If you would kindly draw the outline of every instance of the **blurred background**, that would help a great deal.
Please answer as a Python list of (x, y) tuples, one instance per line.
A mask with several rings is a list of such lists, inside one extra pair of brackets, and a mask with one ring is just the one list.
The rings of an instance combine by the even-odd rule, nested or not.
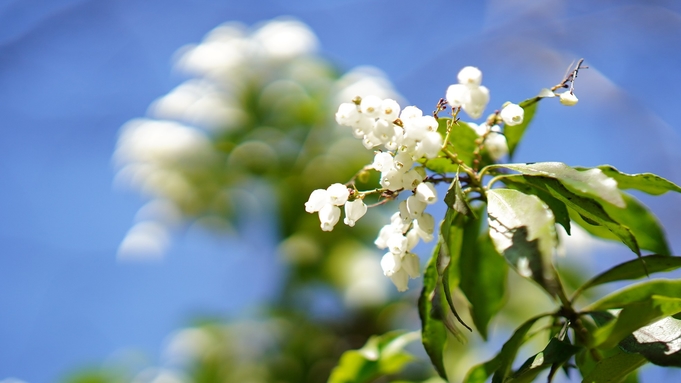
[[(343, 347), (359, 347), (368, 335), (397, 327), (418, 328), (413, 305), (421, 280), (412, 281), (408, 294), (398, 296), (377, 268), (380, 255), (367, 245), (385, 217), (371, 210), (362, 226), (323, 237), (314, 215), (305, 215), (302, 205), (312, 189), (347, 180), (368, 158), (355, 155), (349, 132), (337, 129), (332, 119), (337, 105), (359, 89), (372, 90), (430, 111), (464, 65), (478, 66), (491, 93), (490, 112), (507, 100), (518, 102), (560, 81), (572, 62), (584, 56), (590, 69), (580, 72), (574, 91), (581, 102), (571, 109), (546, 99), (515, 157), (516, 161), (560, 161), (585, 167), (608, 163), (627, 173), (651, 171), (681, 184), (681, 128), (677, 120), (681, 80), (681, 5), (674, 1), (404, 1), (400, 0), (260, 1), (1, 0), (0, 11), (0, 271), (0, 380), (13, 377), (30, 383), (65, 380), (84, 370), (126, 370), (140, 381), (179, 379), (147, 367), (173, 364), (197, 344), (208, 347), (209, 339), (238, 347), (233, 334), (276, 334), (257, 342), (252, 355), (264, 355), (290, 326), (267, 318), (284, 318), (291, 323), (311, 323), (304, 331), (334, 343), (316, 323), (336, 323), (332, 336), (345, 341)], [(665, 225), (675, 255), (681, 250), (681, 197), (666, 195), (652, 199), (641, 196)], [(631, 256), (623, 247), (587, 243), (571, 251), (576, 264), (594, 272)], [(340, 350), (328, 345), (323, 363), (303, 367), (310, 381), (322, 381)], [(355, 272), (343, 255), (350, 252), (361, 267)], [(234, 320), (245, 323), (224, 329), (214, 323)], [(178, 330), (193, 325), (212, 336)], [(262, 370), (258, 366), (244, 373), (253, 380)], [(274, 359), (271, 370), (291, 363)], [(228, 349), (219, 354), (237, 364)], [(431, 247), (426, 245), (419, 252), (426, 259)], [(216, 54), (228, 46), (233, 55)], [(302, 166), (316, 159), (317, 169)], [(415, 379), (428, 373), (415, 371)]]

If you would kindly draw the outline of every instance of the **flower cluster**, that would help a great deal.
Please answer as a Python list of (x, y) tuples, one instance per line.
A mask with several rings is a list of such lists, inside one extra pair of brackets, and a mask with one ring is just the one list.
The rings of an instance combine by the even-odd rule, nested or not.
[(471, 118), (476, 119), (481, 116), (490, 98), (489, 91), (486, 87), (481, 85), (482, 79), (482, 74), (479, 69), (471, 66), (467, 66), (462, 69), (457, 76), (459, 83), (450, 85), (446, 93), (446, 98), (449, 104), (454, 108), (461, 107)]
[[(437, 199), (434, 184), (426, 181), (427, 177), (423, 166), (414, 166), (419, 160), (436, 158), (443, 145), (442, 135), (437, 131), (439, 124), (433, 116), (426, 115), (414, 105), (402, 109), (394, 99), (382, 99), (376, 96), (368, 96), (349, 103), (341, 104), (336, 115), (336, 120), (340, 125), (350, 127), (355, 137), (361, 139), (366, 149), (377, 149), (373, 161), (368, 167), (381, 173), (379, 193), (387, 192), (396, 194), (402, 191), (413, 191), (412, 195), (400, 203), (399, 212), (394, 214), (389, 225), (384, 226), (375, 242), (379, 249), (388, 249), (381, 262), (384, 274), (390, 278), (400, 291), (406, 290), (409, 277), (416, 278), (419, 274), (419, 257), (410, 252), (420, 240), (429, 241), (433, 238), (434, 218), (424, 211), (427, 205), (435, 203)], [(305, 206), (308, 213), (318, 212), (322, 230), (330, 231), (339, 220), (341, 212), (339, 206), (344, 205), (346, 217), (343, 222), (351, 226), (366, 213), (367, 207), (362, 200), (369, 192), (351, 191), (343, 184), (335, 184), (327, 188), (314, 190)]]

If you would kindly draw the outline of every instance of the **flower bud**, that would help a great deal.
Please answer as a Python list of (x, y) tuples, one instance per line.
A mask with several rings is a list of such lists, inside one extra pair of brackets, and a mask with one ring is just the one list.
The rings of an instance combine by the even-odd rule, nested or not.
[(500, 116), (506, 125), (511, 126), (517, 125), (523, 123), (524, 113), (524, 109), (516, 104), (510, 103), (504, 107), (500, 112)]
[(482, 80), (482, 72), (478, 68), (470, 66), (465, 66), (467, 67), (462, 68), (458, 74), (457, 78), (460, 84), (480, 85)]
[(356, 221), (365, 215), (367, 211), (367, 207), (365, 203), (361, 199), (357, 199), (353, 201), (347, 201), (344, 206), (346, 216), (344, 220), (345, 224), (351, 227), (355, 225)]
[(577, 104), (578, 100), (576, 96), (571, 92), (567, 91), (569, 92), (564, 92), (560, 94), (560, 100), (561, 104), (568, 106), (573, 106)]
[(393, 283), (397, 288), (399, 292), (405, 292), (408, 288), (408, 281), (409, 275), (404, 269), (400, 268), (400, 269), (391, 275), (390, 278)]
[(341, 213), (340, 208), (331, 204), (326, 204), (318, 213), (321, 224), (321, 229), (324, 231), (332, 231), (335, 226), (339, 220)]
[(380, 116), (381, 107), (383, 100), (377, 96), (371, 95), (363, 98), (360, 104), (360, 109), (363, 115), (367, 117), (371, 117), (375, 118)]
[(404, 254), (401, 261), (401, 268), (405, 270), (411, 279), (417, 278), (420, 274), (419, 270), (420, 266), (420, 262), (419, 257), (415, 254), (407, 252), (409, 253)]
[(329, 195), (327, 190), (321, 189), (317, 189), (312, 192), (308, 200), (305, 204), (305, 208), (306, 212), (311, 213), (317, 212), (321, 210), (325, 205), (330, 204), (330, 200)]
[(429, 182), (423, 182), (418, 185), (416, 189), (416, 193), (415, 195), (419, 200), (428, 204), (432, 204), (437, 202), (437, 194), (433, 183)]
[(344, 185), (339, 183), (335, 183), (326, 188), (330, 199), (330, 203), (334, 205), (339, 206), (344, 205), (347, 201), (349, 196), (349, 192), (348, 188)]
[(389, 277), (398, 271), (401, 267), (401, 256), (395, 254), (391, 252), (387, 252), (381, 259), (380, 264), (383, 270), (385, 276)]
[(395, 100), (391, 99), (386, 99), (382, 101), (380, 109), (380, 113), (379, 118), (392, 122), (398, 118), (400, 111), (400, 106)]

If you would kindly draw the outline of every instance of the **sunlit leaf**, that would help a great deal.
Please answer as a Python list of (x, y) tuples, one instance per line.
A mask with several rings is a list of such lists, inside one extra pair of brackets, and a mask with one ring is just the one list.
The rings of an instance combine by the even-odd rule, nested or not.
[(406, 364), (415, 359), (410, 354), (404, 351), (404, 347), (411, 342), (419, 338), (419, 334), (415, 332), (394, 331), (380, 336), (372, 336), (361, 349), (346, 351), (341, 357), (338, 365), (334, 368), (328, 381), (330, 383), (359, 383), (370, 382), (381, 376), (393, 374), (402, 370)]
[(551, 295), (555, 295), (557, 290), (555, 275), (551, 262), (552, 255), (557, 243), (555, 229), (555, 222), (551, 210), (538, 197), (510, 189), (494, 189), (487, 192), (489, 233), (496, 250), (505, 257), (521, 276), (534, 280)]
[(597, 166), (608, 176), (613, 178), (617, 181), (619, 189), (635, 189), (654, 195), (658, 195), (666, 193), (668, 191), (673, 191), (681, 193), (681, 187), (670, 181), (657, 175), (650, 173), (628, 174), (621, 172), (614, 167), (609, 165)]
[(583, 311), (601, 311), (616, 308), (621, 308), (631, 303), (640, 302), (651, 299), (655, 295), (663, 297), (681, 297), (681, 280), (673, 280), (659, 279), (657, 280), (651, 280), (628, 286), (612, 293), (583, 308)]
[(563, 365), (575, 354), (583, 347), (574, 346), (570, 342), (556, 338), (552, 338), (545, 349), (529, 358), (512, 376), (504, 381), (510, 383), (522, 383), (531, 382), (539, 373), (545, 369)]
[(681, 321), (671, 317), (667, 317), (649, 325), (641, 328), (636, 331), (631, 335), (625, 338), (619, 345), (628, 352), (635, 352), (641, 354), (649, 361), (657, 365), (681, 367)]
[(579, 171), (563, 163), (557, 162), (537, 162), (539, 163), (494, 165), (493, 168), (505, 168), (517, 171), (522, 174), (533, 176), (541, 176), (551, 178), (558, 180), (570, 190), (579, 195), (598, 199), (619, 207), (624, 207), (625, 204), (617, 187), (617, 184), (615, 180), (607, 176), (599, 169), (595, 168)]
[(526, 182), (536, 187), (549, 192), (554, 197), (562, 201), (570, 210), (572, 219), (581, 224), (586, 218), (590, 221), (606, 228), (616, 236), (619, 240), (630, 248), (635, 253), (640, 256), (640, 250), (636, 238), (628, 227), (620, 224), (610, 217), (601, 205), (595, 199), (580, 196), (567, 189), (560, 181), (551, 178), (534, 176), (523, 176)]
[[(469, 125), (462, 121), (457, 122), (451, 125), (450, 142), (453, 147), (452, 152), (456, 154), (457, 158), (468, 166), (472, 166), (474, 157), (474, 152), (477, 147), (476, 141), (479, 137), (477, 133)], [(436, 158), (425, 161), (425, 166), (430, 170), (434, 172), (443, 174), (448, 173), (455, 173), (458, 169), (459, 165), (448, 158)], [(445, 118), (441, 117), (438, 119), (439, 125), (438, 131), (444, 136), (447, 129), (447, 125), (451, 118)], [(443, 153), (437, 157), (442, 157)]]
[(646, 277), (650, 274), (658, 272), (662, 272), (671, 271), (681, 267), (681, 257), (671, 256), (649, 255), (617, 265), (606, 271), (596, 276), (582, 285), (576, 293), (575, 291), (575, 297), (587, 289), (595, 286), (615, 281), (630, 280)]
[(569, 212), (565, 204), (546, 191), (542, 189), (534, 187), (526, 182), (524, 177), (515, 175), (504, 177), (502, 180), (507, 187), (518, 190), (526, 194), (537, 195), (543, 202), (547, 204), (552, 211), (556, 222), (562, 225), (565, 229), (567, 234), (571, 233), (570, 219)]
[(506, 138), (509, 149), (509, 158), (512, 158), (517, 146), (522, 138), (527, 128), (532, 121), (536, 112), (541, 97), (537, 96), (520, 102), (519, 104), (524, 110), (524, 117), (522, 123), (514, 126), (510, 126), (506, 125), (504, 128), (504, 134)]
[(593, 347), (597, 347), (607, 349), (614, 347), (627, 336), (636, 330), (651, 323), (652, 322), (681, 311), (681, 298), (659, 296), (653, 295), (650, 298), (625, 305), (615, 319), (600, 327), (593, 334)]
[[(605, 212), (615, 221), (619, 224), (628, 228), (636, 239), (638, 246), (642, 249), (649, 250), (660, 255), (670, 255), (670, 252), (666, 237), (661, 225), (658, 220), (650, 210), (632, 196), (623, 192), (622, 196), (627, 206), (623, 209), (606, 204), (602, 205)], [(618, 240), (620, 239), (609, 230), (602, 226), (595, 225), (589, 222), (582, 216), (573, 215), (574, 222), (576, 222), (591, 234), (598, 237), (611, 240)]]

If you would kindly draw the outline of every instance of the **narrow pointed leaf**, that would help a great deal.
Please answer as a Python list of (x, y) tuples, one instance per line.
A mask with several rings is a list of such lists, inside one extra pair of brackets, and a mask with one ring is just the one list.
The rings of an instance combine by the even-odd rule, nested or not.
[[(433, 365), (438, 373), (443, 379), (447, 380), (443, 359), (443, 352), (447, 337), (447, 330), (441, 319), (441, 313), (437, 308), (439, 305), (439, 297), (436, 297), (439, 277), (437, 267), (437, 261), (440, 250), (441, 244), (438, 244), (424, 272), (423, 280), (423, 288), (418, 302), (419, 314), (421, 321), (421, 335), (423, 346), (430, 358)], [(434, 308), (434, 301), (437, 303)]]
[(489, 233), (496, 250), (505, 257), (521, 276), (534, 280), (547, 291), (550, 295), (555, 296), (557, 290), (555, 274), (551, 262), (553, 252), (557, 243), (555, 229), (555, 222), (551, 210), (538, 197), (510, 189), (494, 189), (487, 192)]
[(536, 112), (539, 102), (543, 98), (538, 96), (523, 101), (518, 104), (520, 106), (524, 109), (524, 117), (522, 123), (514, 126), (504, 126), (504, 134), (506, 138), (509, 149), (509, 158), (512, 158), (518, 145), (522, 138), (527, 128), (532, 121)]
[(665, 297), (673, 297), (671, 298), (681, 297), (681, 280), (676, 280), (659, 279), (655, 280), (651, 280), (628, 286), (612, 293), (583, 308), (582, 311), (601, 311), (616, 308), (621, 308), (629, 304), (646, 300), (655, 295)]
[(575, 292), (575, 296), (589, 288), (603, 284), (616, 281), (640, 279), (648, 276), (653, 273), (671, 271), (681, 267), (681, 257), (672, 256), (648, 255), (618, 265), (600, 274), (588, 281), (579, 288), (579, 293)]
[(582, 347), (574, 346), (568, 341), (552, 338), (546, 348), (528, 359), (509, 379), (505, 380), (505, 383), (527, 383), (533, 381), (540, 372), (550, 367), (564, 365), (572, 356), (582, 349)]
[(499, 311), (505, 303), (506, 280), (508, 265), (502, 256), (495, 249), (487, 232), (478, 237), (480, 220), (470, 220), (466, 225), (466, 236), (464, 240), (460, 261), (461, 277), (460, 287), (471, 305), (471, 316), (475, 325), (483, 338), (487, 340), (487, 328), (490, 321)]
[[(492, 383), (503, 383), (510, 375), (512, 365), (520, 348), (525, 342), (527, 339), (527, 334), (536, 321), (546, 316), (547, 315), (541, 315), (530, 319), (524, 323), (518, 328), (516, 330), (509, 340), (503, 345), (501, 351), (492, 359), (496, 362), (489, 361), (491, 367), (497, 366), (493, 372), (494, 373)], [(480, 370), (477, 365), (469, 372), (468, 376), (472, 376), (471, 372), (474, 372), (477, 377), (481, 376)], [(469, 382), (468, 378), (463, 382)]]
[(616, 180), (620, 189), (636, 189), (652, 195), (658, 195), (666, 193), (668, 191), (673, 191), (681, 193), (681, 187), (666, 179), (657, 175), (650, 173), (628, 174), (621, 172), (614, 167), (609, 165), (597, 166), (608, 176)]

